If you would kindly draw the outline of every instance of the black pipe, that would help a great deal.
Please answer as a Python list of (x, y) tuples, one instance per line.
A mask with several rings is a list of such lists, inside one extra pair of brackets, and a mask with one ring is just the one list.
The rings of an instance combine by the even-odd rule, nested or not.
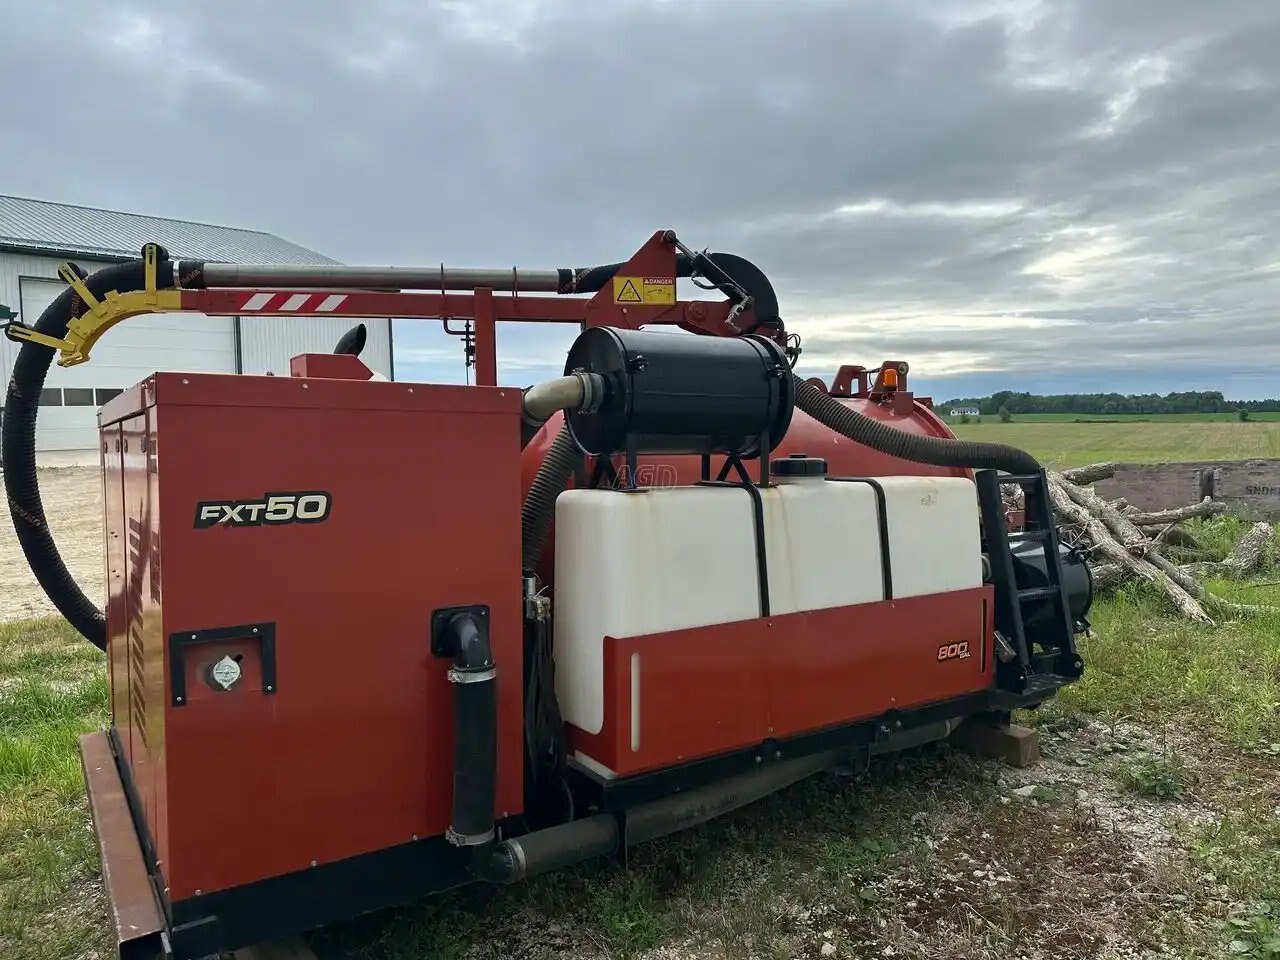
[(477, 846), (490, 843), (494, 839), (496, 780), (497, 725), (496, 669), (493, 661), (486, 614), (474, 608), (449, 615), (433, 644), (435, 652), (454, 655), (454, 665), (447, 675), (454, 688), (454, 765), (452, 822), (446, 833), (448, 840), (457, 846)]
[(886, 423), (872, 419), (841, 403), (813, 384), (793, 374), (796, 406), (832, 430), (860, 444), (903, 460), (933, 465), (963, 468), (993, 468), (1013, 474), (1038, 474), (1042, 468), (1031, 454), (1010, 445), (913, 434), (898, 430)]
[[(472, 869), (479, 878), (508, 884), (596, 857), (608, 856), (622, 849), (696, 826), (750, 804), (814, 774), (846, 764), (857, 751), (853, 746), (760, 766), (750, 772), (634, 807), (618, 815), (605, 813), (540, 830), (474, 850)], [(872, 754), (883, 754), (946, 738), (960, 721), (951, 719), (896, 732), (871, 746)]]
[(621, 835), (617, 818), (611, 814), (600, 814), (543, 829), (476, 850), (472, 862), (472, 870), (479, 878), (500, 883), (511, 883), (598, 857), (608, 856), (618, 849)]
[[(68, 571), (53, 540), (44, 513), (36, 469), (35, 436), (39, 399), (55, 349), (25, 340), (15, 362), (7, 392), (0, 456), (3, 461), (6, 488), (14, 529), (25, 556), (40, 585), (62, 615), (82, 635), (100, 650), (106, 647), (106, 624), (104, 614), (82, 591)], [(109, 291), (128, 292), (145, 288), (145, 268), (142, 260), (110, 266), (82, 278), (91, 294), (102, 299)], [(86, 306), (73, 288), (67, 286), (42, 313), (32, 329), (58, 339), (65, 338), (70, 322), (85, 312)], [(158, 257), (157, 287), (173, 287), (173, 271), (164, 267), (169, 255), (161, 250)]]
[(345, 333), (339, 340), (333, 350), (333, 354), (347, 354), (359, 357), (365, 346), (367, 339), (367, 329), (365, 323), (360, 323)]
[(566, 422), (553, 442), (537, 472), (522, 506), (521, 523), (522, 545), (522, 569), (530, 571), (536, 569), (552, 523), (556, 499), (563, 491), (583, 458)]

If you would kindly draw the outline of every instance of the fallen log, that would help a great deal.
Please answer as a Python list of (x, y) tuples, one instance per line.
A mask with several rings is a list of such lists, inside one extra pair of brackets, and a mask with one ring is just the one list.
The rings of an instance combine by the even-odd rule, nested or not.
[(1184, 618), (1197, 622), (1212, 623), (1212, 619), (1197, 600), (1181, 586), (1145, 559), (1134, 555), (1117, 541), (1105, 524), (1069, 496), (1065, 484), (1056, 479), (1051, 479), (1048, 485), (1051, 502), (1059, 517), (1081, 526), (1093, 552), (1099, 553), (1129, 574), (1140, 578), (1163, 590), (1175, 607)]
[(1239, 579), (1244, 577), (1258, 569), (1265, 554), (1266, 548), (1273, 538), (1275, 531), (1271, 524), (1261, 521), (1254, 524), (1222, 561), (1200, 562), (1184, 565), (1183, 569), (1191, 576), (1202, 577), (1222, 577)]
[(1103, 462), (1065, 470), (1061, 473), (1069, 482), (1076, 484), (1089, 484), (1099, 480), (1112, 477), (1115, 472), (1115, 464), (1110, 462)]
[(1147, 555), (1150, 562), (1168, 575), (1170, 579), (1200, 601), (1206, 602), (1219, 609), (1233, 613), (1251, 615), (1262, 613), (1280, 613), (1280, 607), (1241, 603), (1225, 599), (1212, 594), (1202, 584), (1180, 567), (1156, 553)]
[(1118, 586), (1125, 579), (1125, 573), (1118, 564), (1110, 563), (1089, 564), (1089, 567), (1095, 592), (1099, 594), (1108, 592)]
[(1226, 512), (1227, 504), (1206, 497), (1198, 503), (1179, 508), (1148, 512), (1140, 512), (1129, 515), (1130, 521), (1138, 526), (1157, 526), (1199, 517), (1207, 517)]
[(1092, 489), (1078, 486), (1066, 480), (1065, 476), (1049, 470), (1048, 475), (1050, 485), (1057, 485), (1073, 501), (1084, 508), (1093, 516), (1101, 520), (1126, 550), (1140, 556), (1146, 552), (1150, 545), (1147, 535), (1137, 528), (1132, 522), (1099, 496)]

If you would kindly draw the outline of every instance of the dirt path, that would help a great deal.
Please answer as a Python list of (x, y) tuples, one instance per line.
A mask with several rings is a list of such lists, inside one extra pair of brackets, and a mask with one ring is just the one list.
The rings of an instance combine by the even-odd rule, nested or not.
[[(92, 600), (101, 605), (104, 599), (103, 542), (100, 470), (96, 467), (67, 467), (40, 470), (39, 480), (46, 513), (57, 545), (71, 573)], [(6, 499), (0, 506), (0, 622), (44, 616), (56, 613), (28, 566), (14, 532)]]

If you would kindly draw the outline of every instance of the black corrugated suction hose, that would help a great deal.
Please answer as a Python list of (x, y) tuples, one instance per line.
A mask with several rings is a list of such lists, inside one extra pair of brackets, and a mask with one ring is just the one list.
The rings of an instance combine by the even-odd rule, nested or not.
[(583, 457), (565, 422), (552, 443), (538, 471), (522, 506), (522, 569), (531, 571), (537, 567), (553, 519), (556, 498), (563, 492)]
[(910, 434), (863, 415), (833, 398), (816, 386), (793, 374), (796, 406), (829, 428), (860, 444), (903, 460), (940, 466), (967, 468), (992, 468), (1015, 474), (1037, 474), (1042, 467), (1031, 454), (1010, 445)]
[[(35, 433), (39, 401), (54, 349), (26, 341), (18, 354), (8, 387), (0, 453), (2, 458), (7, 496), (15, 531), (26, 558), (42, 589), (73, 627), (100, 650), (106, 647), (106, 626), (103, 612), (85, 595), (66, 568), (50, 532), (43, 509), (36, 470)], [(100, 298), (112, 290), (126, 292), (144, 288), (144, 263), (136, 261), (102, 269), (84, 280), (91, 293)], [(34, 326), (35, 331), (62, 339), (71, 320), (85, 310), (81, 297), (69, 286), (46, 308)], [(172, 271), (160, 269), (158, 279), (159, 287), (172, 287)]]

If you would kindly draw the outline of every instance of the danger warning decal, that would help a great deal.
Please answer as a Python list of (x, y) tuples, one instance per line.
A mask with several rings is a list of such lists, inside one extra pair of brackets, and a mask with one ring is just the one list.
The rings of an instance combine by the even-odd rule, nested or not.
[(676, 301), (675, 282), (674, 278), (627, 276), (615, 276), (613, 280), (614, 302), (620, 304), (673, 305)]

